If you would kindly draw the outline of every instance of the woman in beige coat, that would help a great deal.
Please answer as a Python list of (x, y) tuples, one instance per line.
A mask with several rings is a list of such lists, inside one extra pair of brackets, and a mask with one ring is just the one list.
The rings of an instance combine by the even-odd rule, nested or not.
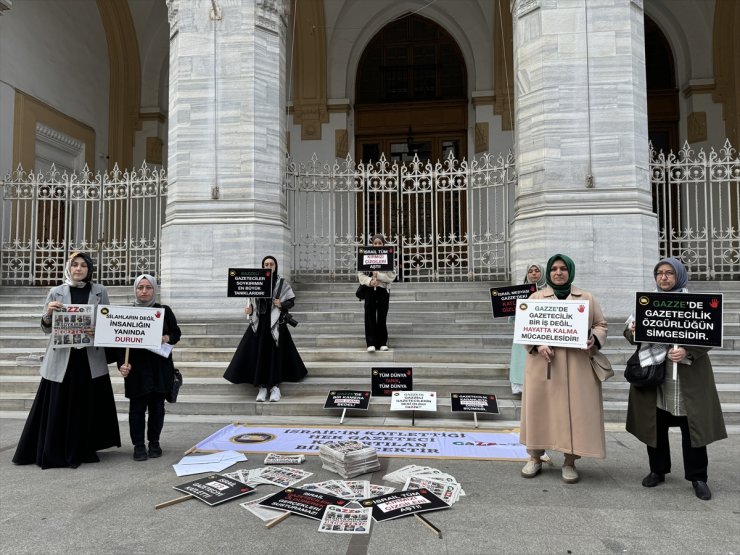
[[(607, 333), (607, 323), (598, 303), (591, 294), (572, 285), (575, 274), (575, 265), (571, 259), (559, 253), (549, 259), (546, 268), (547, 287), (532, 294), (531, 299), (589, 300), (589, 318), (590, 336), (587, 349), (552, 347), (545, 345), (525, 345), (528, 354), (526, 363), (520, 432), (520, 442), (527, 446), (530, 459), (521, 472), (524, 477), (533, 478), (542, 470), (541, 458), (546, 449), (564, 452), (565, 460), (562, 470), (562, 480), (567, 483), (575, 483), (580, 479), (575, 467), (575, 461), (582, 456), (597, 458), (605, 458), (605, 443), (601, 384), (591, 368), (590, 357), (605, 345)], [(548, 379), (548, 364), (551, 368)]]

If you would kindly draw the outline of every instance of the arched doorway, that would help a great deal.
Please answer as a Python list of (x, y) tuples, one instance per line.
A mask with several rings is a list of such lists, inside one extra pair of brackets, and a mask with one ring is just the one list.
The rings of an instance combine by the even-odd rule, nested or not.
[(675, 63), (671, 47), (666, 37), (658, 25), (646, 15), (644, 19), (646, 78), (648, 113), (648, 130), (649, 138), (656, 151), (677, 152), (679, 147), (678, 125), (680, 117), (678, 90), (676, 86)]
[(365, 48), (358, 67), (355, 96), (355, 130), (356, 158), (366, 164), (373, 162), (383, 179), (368, 179), (357, 199), (357, 231), (359, 236), (381, 232), (398, 244), (401, 259), (398, 264), (403, 278), (432, 279), (447, 275), (459, 275), (466, 266), (467, 248), (463, 239), (467, 232), (467, 192), (464, 180), (433, 177), (427, 166), (452, 157), (459, 161), (465, 155), (467, 131), (467, 69), (459, 47), (449, 33), (431, 20), (412, 14), (392, 21), (377, 33)]

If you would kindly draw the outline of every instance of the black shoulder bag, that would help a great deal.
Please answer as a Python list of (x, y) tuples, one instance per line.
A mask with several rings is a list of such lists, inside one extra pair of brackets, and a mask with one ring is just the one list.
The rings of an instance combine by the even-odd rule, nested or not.
[(637, 349), (627, 361), (624, 373), (625, 379), (631, 384), (636, 387), (655, 387), (662, 384), (665, 378), (665, 362), (644, 367), (640, 365), (639, 354), (639, 345)]

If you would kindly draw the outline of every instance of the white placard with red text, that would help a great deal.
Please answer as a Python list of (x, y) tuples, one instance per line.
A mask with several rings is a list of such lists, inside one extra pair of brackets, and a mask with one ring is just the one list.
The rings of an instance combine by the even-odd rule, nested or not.
[(518, 301), (515, 317), (514, 343), (528, 345), (546, 345), (552, 347), (586, 348), (589, 335), (589, 301), (536, 299), (531, 298)]
[(153, 348), (159, 349), (162, 343), (164, 312), (164, 308), (132, 307), (98, 305), (97, 310), (94, 345), (108, 347)]

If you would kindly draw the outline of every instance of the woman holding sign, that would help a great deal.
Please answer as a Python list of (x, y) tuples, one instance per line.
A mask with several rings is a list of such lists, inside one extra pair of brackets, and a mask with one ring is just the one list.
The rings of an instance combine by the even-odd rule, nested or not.
[(281, 399), (280, 384), (284, 381), (300, 381), (308, 373), (286, 326), (293, 320), (287, 312), (295, 305), (295, 295), (289, 283), (278, 274), (278, 262), (274, 256), (266, 256), (262, 261), (262, 268), (273, 270), (273, 293), (271, 298), (249, 299), (244, 310), (249, 320), (249, 325), (223, 377), (234, 384), (249, 383), (259, 388), (256, 402), (265, 402), (269, 393), (269, 402), (276, 402)]
[[(395, 279), (396, 275), (395, 271), (385, 272), (375, 271), (366, 273), (361, 272), (357, 274), (359, 283), (365, 286), (364, 311), (365, 338), (368, 352), (383, 351), (388, 351), (387, 341), (388, 335), (386, 322), (389, 306), (390, 285)], [(371, 246), (380, 248), (386, 244), (384, 236), (376, 233), (372, 238)]]
[[(665, 378), (662, 385), (650, 387), (638, 387), (630, 385), (626, 429), (647, 446), (650, 472), (642, 481), (643, 487), (654, 487), (665, 481), (665, 474), (670, 473), (671, 461), (668, 437), (668, 427), (679, 426), (682, 434), (682, 448), (685, 480), (691, 481), (697, 498), (704, 500), (711, 500), (711, 492), (707, 484), (708, 459), (706, 445), (727, 437), (725, 426), (707, 347), (687, 346), (642, 343), (639, 348), (639, 358), (643, 366), (665, 363)], [(657, 292), (688, 292), (688, 274), (683, 264), (675, 258), (666, 258), (656, 265), (653, 271)], [(628, 320), (624, 335), (634, 345), (635, 320), (632, 315)], [(673, 363), (677, 363), (677, 380), (673, 379)]]
[(579, 478), (574, 462), (581, 457), (605, 458), (605, 442), (601, 383), (591, 367), (590, 357), (606, 344), (607, 324), (599, 304), (590, 293), (572, 285), (575, 275), (575, 265), (571, 259), (559, 253), (549, 258), (546, 268), (546, 287), (530, 296), (530, 301), (538, 299), (588, 301), (588, 318), (589, 336), (586, 349), (555, 347), (544, 345), (525, 345), (527, 352), (520, 432), (520, 442), (527, 446), (530, 459), (520, 473), (525, 477), (533, 479), (542, 469), (541, 459), (546, 449), (564, 452), (565, 459), (562, 469), (562, 481), (570, 484), (578, 482)]
[[(129, 349), (128, 363), (125, 363), (124, 349), (119, 349), (118, 362), (119, 370), (125, 381), (125, 396), (130, 399), (129, 414), (129, 428), (131, 440), (134, 446), (133, 458), (137, 461), (141, 461), (162, 456), (160, 437), (165, 415), (165, 399), (172, 391), (174, 375), (174, 366), (170, 348), (165, 347), (157, 353), (144, 349)], [(174, 345), (181, 339), (181, 332), (175, 316), (170, 307), (155, 302), (157, 287), (156, 279), (152, 275), (142, 274), (136, 278), (134, 283), (135, 307), (163, 308), (164, 314), (162, 345)], [(148, 452), (145, 445), (145, 426), (148, 443)], [(145, 415), (148, 410), (149, 416), (147, 424)]]
[[(511, 385), (512, 394), (518, 395), (522, 394), (524, 379), (524, 370), (527, 353), (522, 345), (513, 344), (512, 349), (509, 368), (509, 377)], [(528, 266), (524, 278), (523, 284), (536, 284), (538, 290), (545, 286), (546, 280), (544, 269), (541, 265), (535, 263)], [(513, 322), (515, 317), (510, 316), (508, 321)]]
[[(13, 459), (14, 464), (36, 464), (43, 468), (67, 467), (76, 468), (82, 463), (100, 462), (96, 451), (121, 445), (115, 403), (104, 348), (80, 344), (68, 347), (52, 346), (52, 336), (41, 365), (41, 382)], [(52, 334), (52, 316), (66, 305), (109, 304), (108, 293), (104, 286), (92, 282), (95, 267), (91, 258), (87, 253), (73, 252), (64, 267), (64, 283), (49, 290), (40, 326), (45, 334)], [(91, 328), (85, 338), (95, 333)]]

